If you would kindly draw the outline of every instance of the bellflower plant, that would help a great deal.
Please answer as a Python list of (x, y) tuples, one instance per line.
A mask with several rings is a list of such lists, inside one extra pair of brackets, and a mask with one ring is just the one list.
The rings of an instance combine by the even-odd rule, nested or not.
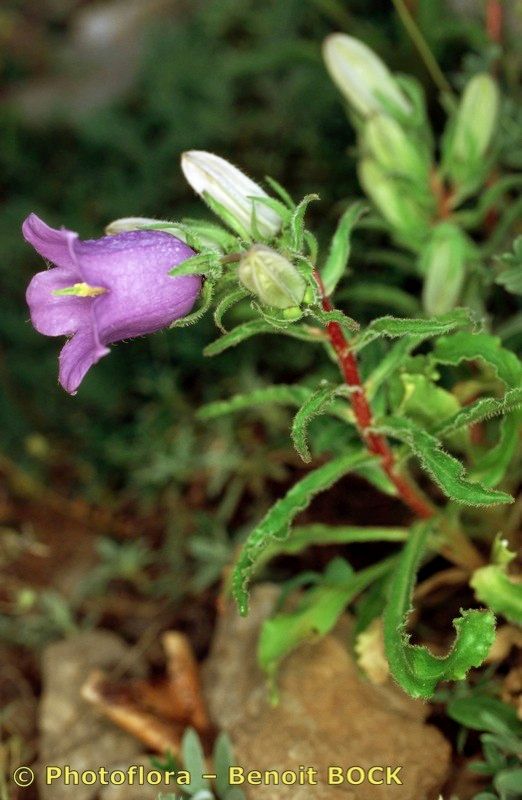
[[(294, 408), (290, 438), (308, 471), (252, 526), (231, 575), (230, 588), (241, 614), (248, 613), (250, 581), (275, 556), (298, 554), (309, 546), (388, 543), (392, 554), (356, 571), (345, 557), (333, 558), (322, 574), (306, 574), (297, 603), (289, 611), (279, 610), (262, 626), (257, 657), (273, 688), (280, 661), (308, 636), (328, 633), (348, 607), (355, 613), (357, 635), (376, 621), (383, 632), (382, 649), (391, 675), (411, 697), (432, 698), (442, 681), (462, 681), (487, 658), (495, 639), (496, 614), (514, 624), (522, 624), (521, 586), (513, 573), (510, 537), (517, 514), (508, 512), (517, 488), (517, 448), (522, 428), (522, 364), (492, 327), (484, 294), (477, 302), (466, 281), (486, 256), (483, 230), (473, 239), (493, 200), (515, 185), (511, 176), (474, 208), (461, 206), (486, 179), (492, 159), (497, 87), (487, 77), (487, 107), (478, 107), (475, 86), (451, 112), (440, 165), (435, 164), (433, 139), (420, 90), (411, 80), (393, 76), (367, 48), (339, 36), (329, 40), (325, 51), (329, 70), (350, 103), (359, 136), (361, 183), (376, 207), (373, 214), (363, 201), (344, 208), (326, 249), (306, 224), (307, 207), (320, 198), (313, 193), (298, 201), (271, 178), (268, 192), (218, 155), (192, 150), (182, 156), (182, 173), (219, 220), (152, 220), (131, 215), (108, 225), (113, 235), (82, 243), (74, 232), (53, 230), (32, 215), (24, 224), (25, 239), (56, 266), (34, 278), (27, 293), (34, 326), (45, 335), (72, 335), (61, 356), (61, 382), (73, 392), (90, 366), (107, 352), (107, 344), (166, 326), (193, 323), (211, 308), (220, 335), (204, 349), (213, 357), (257, 335), (284, 336), (324, 351), (327, 361), (319, 381), (269, 386), (203, 406), (197, 416), (204, 421), (268, 403)], [(355, 261), (351, 253), (354, 230), (390, 232), (401, 253), (379, 250), (383, 260), (424, 281), (423, 303), (393, 285), (384, 285), (385, 302), (401, 300), (404, 316), (382, 315), (362, 326), (338, 306), (353, 307)], [(356, 474), (403, 505), (409, 517), (402, 526), (295, 524), (295, 519), (320, 494), (349, 474)], [(476, 606), (459, 612), (445, 655), (434, 654), (423, 644), (411, 644), (407, 625), (420, 568), (428, 568), (442, 587), (466, 590)], [(501, 259), (499, 283), (517, 295), (521, 248), (515, 243), (513, 254)], [(500, 207), (500, 241), (512, 247)], [(494, 543), (497, 531), (506, 532), (501, 546)], [(324, 436), (314, 436), (316, 422), (323, 424)], [(473, 172), (478, 160), (485, 163), (480, 175)], [(201, 289), (201, 304), (189, 314)]]
[(59, 380), (65, 391), (75, 394), (87, 371), (109, 351), (107, 344), (155, 332), (190, 312), (199, 293), (202, 280), (197, 276), (171, 277), (168, 271), (195, 254), (186, 244), (168, 233), (160, 231), (130, 231), (94, 240), (80, 240), (77, 233), (64, 229), (53, 229), (32, 213), (23, 223), (23, 235), (36, 251), (53, 265), (50, 269), (36, 274), (30, 283), (26, 294), (33, 325), (40, 333), (50, 336), (71, 336), (60, 353)]

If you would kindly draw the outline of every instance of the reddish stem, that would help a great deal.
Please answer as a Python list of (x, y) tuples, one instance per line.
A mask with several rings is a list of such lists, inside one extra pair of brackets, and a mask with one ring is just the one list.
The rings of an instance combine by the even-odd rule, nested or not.
[[(361, 437), (371, 453), (379, 457), (383, 469), (397, 490), (399, 496), (406, 505), (419, 517), (425, 519), (432, 517), (435, 513), (433, 508), (414, 486), (404, 476), (397, 473), (394, 455), (385, 437), (371, 431), (373, 420), (373, 414), (365, 393), (359, 372), (356, 356), (339, 323), (332, 321), (327, 324), (327, 332), (331, 343), (338, 357), (339, 365), (347, 386), (354, 390), (350, 395), (350, 401)], [(320, 290), (322, 306), (325, 311), (332, 311), (333, 307), (329, 299), (325, 294), (324, 287), (320, 276), (316, 271), (315, 278)]]
[(486, 5), (486, 30), (489, 37), (492, 42), (500, 44), (502, 40), (503, 17), (502, 0), (487, 0)]

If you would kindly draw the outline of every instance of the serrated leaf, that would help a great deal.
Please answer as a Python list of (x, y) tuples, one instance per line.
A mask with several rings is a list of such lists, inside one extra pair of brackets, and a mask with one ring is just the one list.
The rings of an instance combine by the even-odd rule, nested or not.
[(244, 289), (238, 288), (221, 299), (214, 310), (214, 321), (216, 325), (223, 333), (228, 333), (222, 322), (222, 318), (227, 311), (235, 305), (248, 296), (248, 292)]
[(411, 645), (406, 630), (407, 618), (411, 610), (411, 600), (416, 577), (425, 549), (431, 523), (419, 523), (413, 527), (394, 572), (394, 580), (389, 582), (389, 594), (384, 616), (385, 649), (392, 674), (401, 687), (413, 697), (430, 698), (440, 680), (463, 680), (470, 668), (481, 666), (493, 642), (495, 630), (495, 618), (491, 611), (461, 611), (461, 616), (453, 622), (457, 633), (452, 649), (445, 657), (435, 656), (423, 646)]
[(334, 403), (340, 391), (344, 393), (347, 387), (341, 386), (333, 386), (325, 382), (325, 385), (321, 386), (306, 398), (293, 420), (291, 431), (292, 440), (296, 449), (303, 461), (307, 463), (311, 461), (311, 455), (307, 437), (308, 427), (313, 418), (329, 411)]
[(347, 269), (351, 248), (351, 234), (353, 229), (362, 216), (368, 210), (364, 202), (356, 202), (347, 208), (339, 220), (336, 230), (331, 240), (330, 247), (327, 259), (321, 271), (321, 275), (325, 290), (326, 296), (330, 296)]
[(447, 435), (473, 424), (501, 415), (506, 414), (518, 408), (522, 405), (522, 388), (507, 390), (503, 398), (499, 399), (490, 397), (482, 398), (475, 402), (463, 408), (451, 417), (441, 422), (434, 430), (434, 435)]
[(333, 322), (337, 323), (347, 331), (351, 335), (357, 332), (360, 328), (359, 324), (354, 320), (346, 315), (341, 311), (337, 309), (326, 311), (318, 307), (311, 307), (306, 310), (307, 315), (312, 317), (325, 326)]
[(283, 334), (306, 341), (317, 342), (321, 341), (320, 337), (311, 333), (303, 326), (294, 325), (287, 328), (277, 327), (264, 319), (255, 319), (242, 324), (233, 329), (206, 347), (203, 352), (205, 356), (213, 356), (221, 353), (231, 347), (235, 346), (253, 336), (260, 334)]
[(465, 477), (465, 471), (462, 463), (442, 449), (441, 443), (436, 437), (419, 427), (412, 421), (404, 418), (394, 417), (389, 417), (377, 426), (379, 431), (404, 443), (419, 460), (423, 467), (449, 498), (460, 504), (474, 506), (486, 506), (513, 502), (513, 498), (508, 494), (483, 487), (478, 483), (473, 483)]
[(314, 201), (319, 200), (319, 195), (315, 194), (309, 194), (304, 197), (297, 206), (292, 213), (289, 224), (291, 240), (291, 249), (299, 252), (303, 249), (305, 225), (304, 224), (304, 217), (309, 204)]
[(260, 557), (265, 549), (275, 540), (285, 539), (288, 534), (290, 524), (298, 513), (306, 508), (317, 494), (329, 488), (343, 476), (366, 463), (370, 463), (375, 459), (364, 452), (357, 451), (347, 453), (321, 466), (309, 473), (292, 487), (283, 498), (277, 501), (250, 534), (244, 545), (233, 572), (232, 581), (232, 590), (241, 614), (245, 615), (248, 610), (248, 598), (247, 587)]
[(470, 315), (467, 309), (459, 308), (447, 313), (427, 319), (404, 319), (387, 316), (376, 319), (367, 327), (355, 341), (354, 346), (359, 350), (381, 336), (392, 338), (404, 336), (420, 336), (424, 338), (437, 337), (459, 327), (470, 325)]
[(473, 333), (459, 332), (449, 336), (444, 337), (436, 342), (432, 356), (434, 362), (457, 366), (463, 361), (481, 360), (491, 366), (500, 380), (509, 388), (519, 388), (522, 382), (522, 365), (516, 355), (502, 346), (501, 339), (486, 333)]

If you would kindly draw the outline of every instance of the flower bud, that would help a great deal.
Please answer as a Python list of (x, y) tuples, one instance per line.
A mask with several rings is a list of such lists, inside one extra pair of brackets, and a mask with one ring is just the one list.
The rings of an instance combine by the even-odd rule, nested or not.
[(215, 209), (218, 214), (220, 208), (224, 210), (223, 219), (241, 235), (246, 234), (252, 236), (258, 233), (263, 237), (270, 238), (275, 236), (281, 228), (282, 220), (274, 210), (263, 204), (255, 202), (255, 198), (268, 198), (266, 192), (238, 169), (224, 159), (212, 153), (201, 151), (189, 151), (182, 154), (181, 165), (185, 178), (198, 195), (209, 199), (209, 204), (217, 204)]
[(423, 148), (410, 138), (398, 122), (390, 117), (382, 114), (378, 114), (371, 117), (366, 123), (363, 133), (363, 142), (370, 153), (386, 172), (407, 177), (417, 184), (425, 184), (428, 178), (429, 168), (429, 158)]
[(457, 305), (464, 282), (466, 271), (466, 261), (470, 254), (470, 246), (468, 240), (459, 228), (452, 223), (446, 222), (438, 225), (434, 230), (421, 258), (420, 265), (425, 277), (423, 292), (423, 305), (426, 312), (431, 315), (443, 314), (451, 310)]
[(298, 306), (303, 300), (306, 289), (306, 282), (297, 269), (290, 261), (276, 251), (262, 245), (255, 245), (242, 256), (239, 267), (239, 279), (246, 288), (260, 299), (261, 303), (281, 309), (286, 309)]
[(404, 113), (409, 114), (413, 109), (386, 66), (372, 50), (356, 38), (340, 33), (336, 33), (327, 37), (323, 46), (323, 56), (330, 76), (341, 92), (352, 106), (361, 116), (366, 117), (376, 112), (385, 113), (386, 109), (381, 98)]
[(451, 154), (457, 161), (475, 160), (484, 156), (490, 144), (497, 120), (499, 100), (498, 88), (493, 78), (485, 73), (474, 76), (465, 88), (458, 110), (452, 137), (451, 148)]
[(165, 220), (160, 220), (152, 218), (138, 217), (125, 217), (113, 221), (106, 226), (105, 231), (106, 235), (115, 235), (121, 233), (137, 230), (146, 230), (154, 229), (169, 232), (174, 228), (176, 228), (175, 224)]
[(364, 190), (391, 226), (402, 236), (407, 236), (415, 245), (427, 234), (429, 227), (429, 220), (427, 215), (413, 199), (405, 193), (401, 184), (385, 173), (377, 162), (368, 158), (360, 162), (358, 172), (360, 182)]

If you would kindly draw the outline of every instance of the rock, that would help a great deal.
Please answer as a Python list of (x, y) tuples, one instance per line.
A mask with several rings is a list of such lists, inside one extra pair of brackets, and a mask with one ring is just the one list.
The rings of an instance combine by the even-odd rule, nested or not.
[(102, 768), (127, 770), (128, 766), (142, 764), (150, 769), (150, 758), (143, 753), (143, 747), (134, 739), (101, 716), (81, 697), (80, 690), (90, 672), (97, 668), (104, 670), (132, 666), (131, 672), (137, 676), (143, 674), (143, 666), (122, 639), (108, 631), (98, 630), (84, 633), (50, 645), (44, 651), (42, 662), (43, 693), (40, 708), (40, 754), (39, 783), (41, 800), (67, 800), (73, 792), (75, 800), (92, 800), (99, 797), (103, 800), (135, 800), (156, 800), (161, 787), (123, 785), (102, 787), (98, 781), (92, 785), (66, 785), (62, 779), (46, 784), (45, 767), (52, 765), (70, 768), (79, 772), (90, 770), (97, 772)]
[[(361, 677), (346, 647), (346, 619), (340, 630), (317, 641), (304, 644), (288, 657), (282, 665), (278, 679), (280, 702), (276, 708), (268, 702), (265, 679), (257, 665), (255, 655), (260, 624), (271, 611), (278, 592), (274, 586), (257, 586), (252, 593), (250, 615), (242, 620), (231, 605), (219, 620), (212, 651), (203, 673), (205, 692), (214, 723), (228, 732), (233, 743), (236, 763), (248, 770), (297, 770), (300, 765), (318, 769), (318, 785), (273, 785), (256, 788), (244, 786), (248, 797), (266, 800), (309, 800), (313, 793), (314, 800), (334, 800), (339, 797), (354, 800), (435, 800), (448, 772), (451, 748), (438, 730), (424, 723), (427, 705), (411, 699), (392, 686), (374, 687)], [(365, 781), (357, 785), (327, 785), (326, 778), (329, 766), (359, 767), (366, 771), (375, 766), (402, 768), (396, 775), (403, 784), (373, 785)], [(353, 780), (358, 780), (362, 772), (352, 771)], [(374, 771), (373, 776), (377, 781), (383, 774)]]

